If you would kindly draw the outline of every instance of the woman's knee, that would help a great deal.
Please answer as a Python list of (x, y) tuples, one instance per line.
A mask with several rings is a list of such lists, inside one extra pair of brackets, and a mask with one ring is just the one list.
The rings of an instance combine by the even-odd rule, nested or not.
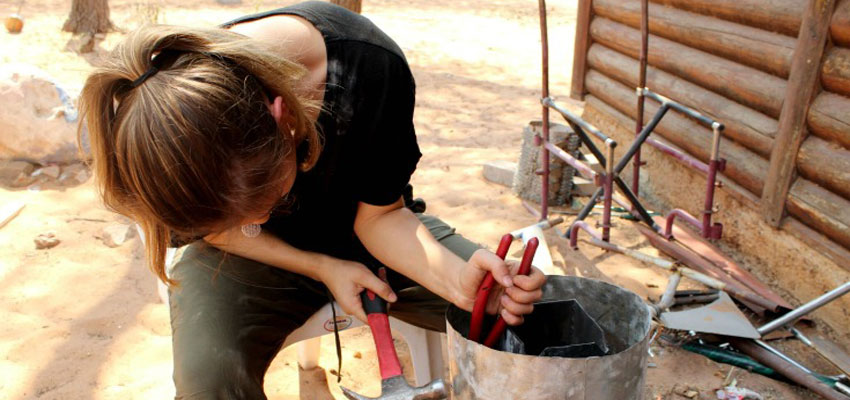
[(245, 355), (235, 349), (219, 348), (209, 348), (204, 351), (178, 354), (175, 350), (174, 369), (173, 377), (176, 389), (176, 399), (182, 400), (257, 399), (266, 399), (262, 385), (263, 379), (262, 372), (258, 375), (250, 370), (249, 366), (245, 362)]

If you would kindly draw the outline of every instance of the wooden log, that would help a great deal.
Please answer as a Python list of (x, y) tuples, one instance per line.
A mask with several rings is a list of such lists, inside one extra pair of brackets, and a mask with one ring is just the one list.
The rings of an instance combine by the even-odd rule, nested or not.
[(800, 25), (805, 3), (798, 0), (651, 0), (657, 3), (668, 5), (685, 10), (744, 24), (771, 31), (779, 32), (793, 37), (797, 36)]
[(838, 244), (819, 232), (809, 227), (793, 217), (784, 218), (781, 228), (790, 233), (816, 251), (830, 260), (838, 266), (850, 271), (850, 250)]
[(837, 5), (831, 21), (830, 29), (830, 33), (834, 43), (841, 46), (850, 47), (850, 0), (841, 0)]
[[(762, 112), (774, 118), (778, 117), (782, 106), (786, 83), (784, 79), (684, 45), (650, 34), (648, 58), (649, 64), (674, 75), (678, 76), (747, 106)], [(622, 24), (598, 16), (591, 23), (590, 31), (593, 40), (634, 58), (638, 58), (640, 39), (639, 31)]]
[[(625, 130), (630, 130), (634, 124), (634, 120), (593, 95), (586, 95), (585, 113), (591, 112), (595, 112), (603, 114), (611, 118)], [(717, 177), (721, 184), (720, 189), (724, 191), (733, 197), (741, 203), (754, 210), (758, 208), (759, 197), (743, 187), (728, 177), (721, 174)], [(684, 153), (693, 155), (682, 149), (660, 136), (653, 137), (664, 144)], [(694, 171), (704, 177), (707, 175), (701, 171)]]
[(822, 66), (822, 76), (821, 78), (824, 88), (830, 91), (850, 97), (850, 49), (841, 47), (833, 47), (828, 51)]
[(814, 134), (824, 139), (834, 141), (842, 145), (846, 148), (850, 148), (850, 108), (850, 98), (826, 92), (822, 92), (816, 98), (810, 107), (807, 117), (808, 126)]
[(790, 189), (787, 204), (789, 213), (797, 218), (802, 222), (823, 234), (844, 247), (850, 248), (850, 201), (847, 200), (812, 182), (802, 178), (798, 178)]
[(828, 142), (815, 136), (810, 136), (803, 143), (797, 156), (797, 164), (800, 175), (850, 200), (850, 150), (844, 148), (835, 143)]
[(586, 63), (586, 55), (590, 42), (589, 28), (592, 17), (592, 0), (579, 0), (576, 25), (576, 33), (573, 54), (574, 54), (571, 85), (570, 93), (570, 97), (577, 100), (583, 100), (585, 92), (584, 83), (584, 76), (587, 70)]
[[(784, 78), (788, 76), (795, 40), (787, 36), (674, 8), (650, 3), (649, 12), (649, 29), (651, 33), (707, 52)], [(629, 26), (636, 29), (640, 29), (640, 0), (594, 0), (593, 5), (593, 13), (598, 15)]]
[[(764, 157), (769, 157), (773, 140), (777, 127), (777, 121), (765, 115), (687, 81), (652, 67), (647, 67), (647, 86), (651, 89), (702, 112), (720, 121), (725, 125), (724, 136), (731, 138)], [(588, 53), (588, 63), (590, 67), (625, 84), (635, 87), (638, 81), (638, 61), (595, 42)]]
[[(654, 131), (702, 161), (706, 162), (710, 155), (711, 130), (697, 123), (691, 119), (674, 111), (670, 111)], [(723, 173), (750, 191), (758, 195), (762, 190), (764, 174), (768, 165), (767, 161), (744, 147), (734, 142), (726, 140), (721, 142), (720, 157), (727, 159), (726, 169)], [(633, 118), (636, 116), (634, 101), (635, 95), (634, 91), (599, 72), (591, 69), (586, 76), (585, 83), (588, 92), (604, 101), (623, 113)], [(649, 121), (660, 106), (657, 102), (647, 99), (645, 110), (645, 120)]]
[(793, 59), (781, 115), (779, 121), (779, 128), (772, 152), (769, 169), (762, 197), (762, 214), (766, 222), (771, 226), (778, 227), (784, 214), (785, 200), (793, 178), (797, 153), (806, 135), (806, 114), (814, 96), (819, 72), (817, 68), (813, 68), (822, 57), (826, 41), (829, 21), (835, 4), (833, 0), (808, 0)]

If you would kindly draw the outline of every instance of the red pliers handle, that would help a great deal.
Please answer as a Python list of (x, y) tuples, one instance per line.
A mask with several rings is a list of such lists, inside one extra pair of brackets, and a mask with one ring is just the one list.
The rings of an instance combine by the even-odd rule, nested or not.
[[(480, 343), (481, 333), (486, 307), (490, 293), (496, 283), (492, 273), (488, 272), (478, 289), (474, 304), (470, 322), (470, 327), (468, 339)], [(517, 275), (528, 275), (530, 271), (533, 258), (539, 244), (538, 238), (532, 238), (528, 242), (523, 255)], [(506, 322), (499, 316), (496, 322), (484, 341), (484, 345), (491, 348), (506, 329)], [(504, 260), (514, 238), (511, 234), (505, 234), (501, 239), (496, 255)]]

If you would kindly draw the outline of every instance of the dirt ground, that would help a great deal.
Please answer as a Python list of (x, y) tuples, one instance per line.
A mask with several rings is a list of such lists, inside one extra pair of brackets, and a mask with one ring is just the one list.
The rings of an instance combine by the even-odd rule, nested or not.
[[(0, 344), (0, 399), (161, 399), (173, 397), (169, 317), (167, 307), (159, 301), (154, 277), (144, 266), (141, 243), (137, 237), (117, 248), (106, 247), (99, 238), (104, 227), (124, 220), (101, 207), (91, 180), (81, 185), (0, 190), (0, 205), (23, 200), (28, 205), (0, 234)], [(420, 0), (404, 1), (364, 0), (363, 12), (398, 42), (407, 55), (418, 84), (415, 124), (424, 156), (413, 179), (417, 195), (427, 199), (429, 211), (457, 227), (466, 237), (493, 246), (502, 234), (536, 222), (509, 189), (483, 180), (481, 173), (482, 163), (493, 160), (515, 161), (519, 154), (522, 128), (531, 120), (539, 118), (539, 33), (536, 2), (513, 0), (480, 1)], [(71, 35), (59, 31), (70, 7), (65, 0), (31, 0), (24, 5), (25, 26), (21, 35), (0, 34), (0, 61), (39, 65), (75, 93), (103, 54), (121, 38), (121, 33), (108, 34), (96, 45), (96, 52), (81, 56), (64, 49)], [(656, 342), (647, 375), (645, 399), (676, 399), (689, 390), (699, 392), (695, 398), (714, 399), (713, 390), (736, 378), (739, 386), (756, 390), (768, 399), (809, 399), (814, 395)], [(655, 268), (585, 245), (578, 251), (570, 250), (566, 241), (550, 233), (548, 242), (560, 272), (612, 281), (643, 296), (658, 296), (667, 279)], [(187, 25), (212, 25), (248, 13), (289, 4), (256, 0), (228, 7), (208, 0), (191, 4), (174, 0), (144, 1), (111, 0), (112, 21), (127, 30), (147, 21)], [(294, 347), (283, 350), (272, 365), (264, 384), (270, 399), (342, 399), (336, 380), (336, 358), (331, 337), (325, 337), (319, 370), (299, 371)], [(568, 100), (576, 0), (549, 1), (552, 90), (572, 110), (580, 113), (582, 105)], [(372, 339), (365, 328), (342, 333), (343, 359), (342, 384), (366, 395), (376, 396), (381, 389)], [(613, 240), (625, 246), (657, 254), (627, 221), (618, 220)], [(32, 238), (52, 230), (62, 242), (50, 250), (36, 250)], [(17, 1), (0, 4), (2, 15), (16, 11)], [(404, 343), (398, 343), (410, 374)]]

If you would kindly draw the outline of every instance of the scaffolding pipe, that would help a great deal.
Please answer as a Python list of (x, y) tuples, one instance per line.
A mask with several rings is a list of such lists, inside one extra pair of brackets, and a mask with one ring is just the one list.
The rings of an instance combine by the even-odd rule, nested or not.
[[(545, 0), (538, 0), (539, 8), (541, 36), (542, 56), (542, 89), (541, 98), (549, 98), (548, 38), (548, 33)], [(541, 177), (542, 181), (540, 220), (546, 220), (548, 216), (549, 184), (550, 171), (549, 160), (549, 149), (545, 146), (541, 146), (541, 150), (542, 166), (543, 172)], [(543, 142), (548, 144), (549, 140), (549, 109), (545, 104), (542, 108), (542, 118)], [(538, 140), (534, 140), (538, 146), (541, 144)]]
[[(637, 103), (637, 114), (635, 124), (635, 136), (638, 137), (643, 129), (643, 123), (645, 98), (641, 89), (646, 87), (647, 54), (648, 50), (648, 0), (641, 0), (641, 20), (640, 24), (641, 38), (641, 45), (639, 57), (639, 75)], [(634, 155), (633, 170), (632, 191), (639, 197), (639, 184), (640, 168), (642, 165), (640, 148), (638, 148)]]

